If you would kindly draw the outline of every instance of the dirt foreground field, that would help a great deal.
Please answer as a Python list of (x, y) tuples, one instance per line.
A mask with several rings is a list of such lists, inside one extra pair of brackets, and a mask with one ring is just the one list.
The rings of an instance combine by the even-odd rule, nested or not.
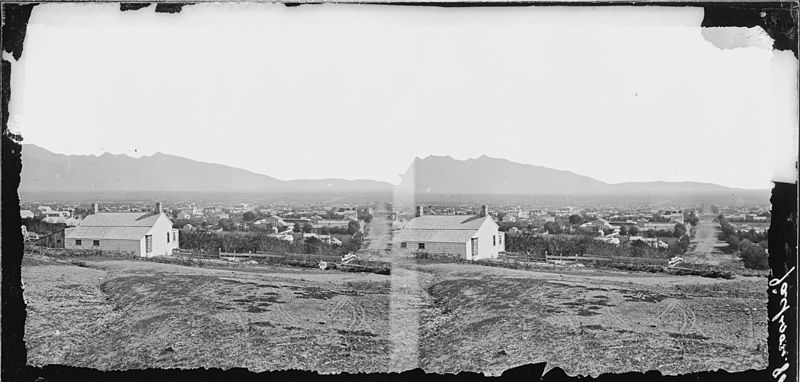
[(526, 363), (548, 362), (548, 368), (559, 366), (571, 375), (658, 369), (668, 375), (719, 369), (734, 371), (765, 368), (767, 360), (766, 339), (766, 279), (745, 276), (727, 280), (685, 276), (589, 270), (582, 272), (533, 272), (459, 264), (420, 264), (400, 261), (392, 276), (259, 266), (233, 269), (213, 269), (117, 259), (55, 259), (27, 254), (22, 267), (28, 313), (25, 336), (29, 365), (64, 364), (107, 370), (141, 368), (245, 367), (253, 371), (309, 368), (323, 373), (400, 371), (420, 367), (428, 372), (455, 373), (464, 370), (497, 375), (506, 369)]

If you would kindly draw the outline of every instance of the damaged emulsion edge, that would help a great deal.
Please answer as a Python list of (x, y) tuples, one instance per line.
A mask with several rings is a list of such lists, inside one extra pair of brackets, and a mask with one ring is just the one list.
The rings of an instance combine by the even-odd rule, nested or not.
[[(32, 10), (38, 3), (13, 4), (5, 3), (3, 8), (2, 111), (2, 205), (2, 253), (2, 320), (3, 364), (2, 377), (16, 380), (50, 373), (69, 374), (77, 368), (63, 366), (40, 368), (26, 366), (27, 354), (23, 338), (26, 313), (21, 281), (22, 235), (18, 227), (20, 222), (18, 189), (21, 170), (21, 137), (8, 131), (8, 105), (12, 93), (9, 83), (13, 63), (5, 59), (7, 53), (17, 60), (21, 57), (27, 25)], [(773, 216), (769, 230), (769, 261), (773, 276), (768, 281), (768, 318), (769, 373), (774, 381), (780, 382), (796, 376), (797, 365), (792, 365), (792, 356), (796, 355), (796, 343), (797, 308), (790, 303), (796, 301), (797, 273), (795, 269), (797, 252), (797, 184), (775, 182), (771, 199)], [(730, 3), (726, 4), (693, 2), (679, 3), (650, 2), (646, 5), (681, 6), (703, 6), (705, 11), (702, 27), (740, 26), (745, 27), (761, 26), (773, 39), (775, 50), (791, 50), (797, 58), (797, 28), (791, 29), (792, 25), (797, 25), (797, 3)], [(577, 4), (564, 2), (442, 3), (397, 3), (377, 2), (377, 4), (449, 7), (559, 5), (636, 5), (635, 2)], [(501, 377), (533, 379), (541, 379), (545, 363), (524, 365), (507, 371)], [(156, 2), (155, 13), (180, 13), (183, 7), (195, 3), (176, 3)], [(377, 373), (369, 375), (387, 375), (407, 377), (437, 376), (417, 369), (400, 373)], [(133, 11), (148, 7), (151, 3), (120, 3), (120, 11)], [(544, 379), (566, 377), (561, 368), (554, 368), (544, 375)], [(297, 372), (259, 372), (257, 375), (296, 376)], [(219, 369), (211, 369), (215, 374), (222, 373), (241, 375), (242, 369), (225, 372)], [(733, 374), (721, 371), (732, 377), (756, 376), (748, 371)], [(483, 374), (462, 371), (458, 376), (479, 377)], [(189, 370), (182, 371), (170, 370), (179, 375), (188, 375)], [(285, 2), (286, 7), (305, 4)], [(300, 372), (305, 375), (319, 375), (315, 372)], [(632, 373), (645, 378), (645, 373)], [(250, 376), (257, 374), (247, 371)], [(95, 370), (100, 375), (105, 373)]]

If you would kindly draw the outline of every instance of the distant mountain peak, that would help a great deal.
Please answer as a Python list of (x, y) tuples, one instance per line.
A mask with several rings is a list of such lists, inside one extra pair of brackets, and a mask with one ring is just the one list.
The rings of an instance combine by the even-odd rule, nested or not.
[(400, 177), (401, 183), (394, 189), (390, 183), (362, 179), (348, 180), (331, 178), (321, 179), (281, 180), (265, 175), (220, 164), (207, 163), (160, 152), (137, 158), (126, 154), (74, 155), (57, 154), (34, 144), (25, 143), (22, 149), (23, 170), (19, 191), (76, 191), (80, 192), (99, 191), (166, 191), (296, 193), (311, 192), (410, 192), (429, 195), (445, 194), (458, 195), (523, 195), (529, 197), (540, 195), (553, 195), (568, 196), (582, 194), (611, 195), (663, 195), (708, 193), (732, 195), (743, 191), (709, 183), (693, 182), (634, 182), (609, 184), (590, 177), (536, 165), (524, 164), (483, 154), (476, 158), (461, 160), (441, 155), (429, 155), (423, 158), (417, 157)]
[(284, 181), (265, 175), (224, 165), (203, 162), (160, 152), (137, 158), (126, 154), (74, 155), (56, 154), (36, 145), (24, 144), (22, 152), (23, 168), (19, 190), (24, 191), (53, 191), (101, 192), (116, 191), (128, 192), (147, 191), (238, 192), (318, 192), (389, 192), (392, 186), (388, 183), (368, 180), (358, 180), (354, 181), (337, 179), (290, 181)]
[(448, 155), (435, 155), (431, 154), (424, 158), (423, 160), (455, 160), (455, 159)]
[(524, 164), (501, 158), (494, 158), (482, 153), (479, 157), (460, 160), (445, 156), (430, 155), (424, 159), (417, 158), (407, 172), (401, 175), (399, 190), (410, 190), (411, 186), (416, 194), (475, 194), (524, 195), (553, 194), (566, 195), (589, 194), (631, 194), (713, 192), (718, 192), (722, 190), (734, 190), (721, 186), (707, 183), (691, 182), (633, 182), (617, 184), (609, 184), (587, 176), (580, 175), (570, 171), (553, 169), (536, 165)]

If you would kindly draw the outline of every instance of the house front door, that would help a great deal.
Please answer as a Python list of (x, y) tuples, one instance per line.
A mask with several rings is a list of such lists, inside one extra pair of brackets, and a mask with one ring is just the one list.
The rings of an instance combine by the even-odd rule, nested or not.
[(478, 238), (471, 238), (472, 257), (473, 259), (478, 256)]

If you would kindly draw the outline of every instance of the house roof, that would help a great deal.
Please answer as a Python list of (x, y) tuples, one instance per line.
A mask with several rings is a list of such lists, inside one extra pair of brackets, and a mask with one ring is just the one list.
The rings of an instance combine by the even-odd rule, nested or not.
[(427, 242), (454, 242), (461, 243), (465, 242), (475, 235), (477, 231), (485, 221), (491, 220), (491, 217), (456, 215), (428, 215), (411, 219), (405, 225), (403, 229), (394, 234), (393, 241), (398, 242), (408, 241)]
[(416, 217), (408, 221), (404, 227), (405, 230), (477, 230), (489, 217), (461, 215), (424, 215), (420, 217)]
[(106, 239), (137, 240), (141, 239), (153, 226), (162, 214), (150, 212), (138, 212), (134, 213), (100, 213), (87, 216), (80, 225), (70, 232), (65, 233), (66, 238), (79, 239)]
[(85, 227), (152, 227), (161, 215), (153, 212), (136, 212), (134, 213), (98, 213), (87, 216), (83, 221), (80, 226)]

